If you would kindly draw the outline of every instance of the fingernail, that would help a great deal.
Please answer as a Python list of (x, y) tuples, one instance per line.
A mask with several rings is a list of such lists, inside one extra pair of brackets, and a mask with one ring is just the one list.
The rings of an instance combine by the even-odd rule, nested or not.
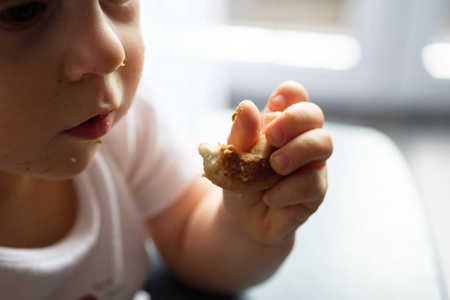
[(289, 166), (289, 159), (287, 155), (283, 153), (278, 153), (280, 154), (276, 154), (274, 158), (273, 158), (276, 169), (283, 170)]
[(263, 197), (263, 201), (266, 205), (270, 207), (270, 201), (267, 193), (265, 193)]
[(284, 136), (284, 134), (282, 129), (278, 127), (274, 127), (276, 128), (271, 129), (268, 134), (270, 140), (274, 146), (277, 146), (281, 144), (283, 140)]
[(271, 101), (272, 106), (272, 110), (279, 110), (281, 111), (285, 109), (286, 107), (286, 102), (287, 104), (286, 98), (282, 95), (278, 95), (274, 97), (273, 97)]

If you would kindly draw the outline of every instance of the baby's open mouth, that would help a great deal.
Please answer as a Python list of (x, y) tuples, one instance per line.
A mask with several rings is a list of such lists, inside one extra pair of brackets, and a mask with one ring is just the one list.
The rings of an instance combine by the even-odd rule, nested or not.
[(100, 114), (72, 128), (65, 131), (65, 133), (80, 139), (89, 140), (95, 140), (101, 137), (107, 133), (110, 129), (112, 125), (113, 119), (113, 110), (103, 114)]

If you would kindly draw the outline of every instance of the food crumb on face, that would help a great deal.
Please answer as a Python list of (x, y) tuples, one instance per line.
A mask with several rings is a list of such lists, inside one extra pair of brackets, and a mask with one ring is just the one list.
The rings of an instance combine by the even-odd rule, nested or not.
[(99, 138), (96, 142), (99, 144), (102, 144), (102, 140), (100, 139)]
[(76, 163), (76, 158), (73, 157), (69, 160), (73, 163)]

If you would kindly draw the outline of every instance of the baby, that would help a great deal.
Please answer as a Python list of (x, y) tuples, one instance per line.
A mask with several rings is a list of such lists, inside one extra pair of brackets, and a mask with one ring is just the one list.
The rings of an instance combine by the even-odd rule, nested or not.
[(198, 288), (227, 293), (237, 292), (265, 280), (274, 273), (292, 249), (296, 229), (316, 211), (324, 198), (327, 187), (326, 161), (332, 152), (332, 140), (322, 128), (324, 120), (321, 109), (309, 102), (305, 89), (295, 81), (284, 82), (275, 89), (261, 114), (252, 102), (242, 101), (227, 142), (244, 152), (253, 147), (261, 132), (261, 117), (268, 112), (282, 112), (263, 132), (271, 146), (278, 148), (270, 157), (271, 169), (285, 177), (273, 187), (262, 192), (242, 194), (220, 189), (182, 165), (182, 149), (176, 146), (176, 139), (167, 135), (155, 108), (155, 103), (136, 93), (143, 65), (144, 49), (139, 24), (139, 0), (0, 0), (0, 299), (130, 299), (143, 285), (149, 269), (145, 248), (146, 234), (151, 238), (168, 268), (183, 281)]

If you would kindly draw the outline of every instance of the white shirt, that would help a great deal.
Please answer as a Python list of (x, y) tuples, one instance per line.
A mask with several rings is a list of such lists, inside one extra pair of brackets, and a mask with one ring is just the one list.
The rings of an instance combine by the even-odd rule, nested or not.
[[(160, 213), (175, 201), (187, 187), (195, 175), (194, 168), (181, 166), (179, 162), (184, 153), (165, 131), (165, 127), (151, 104), (138, 97), (127, 115), (103, 140), (104, 141), (88, 169), (75, 178), (79, 211), (73, 228), (64, 239), (53, 245), (44, 248), (32, 249), (17, 249), (0, 247), (0, 299), (109, 299), (130, 299), (141, 288), (149, 270), (149, 261), (144, 245), (146, 239), (143, 228), (144, 221)], [(190, 161), (185, 158), (180, 161)]]

